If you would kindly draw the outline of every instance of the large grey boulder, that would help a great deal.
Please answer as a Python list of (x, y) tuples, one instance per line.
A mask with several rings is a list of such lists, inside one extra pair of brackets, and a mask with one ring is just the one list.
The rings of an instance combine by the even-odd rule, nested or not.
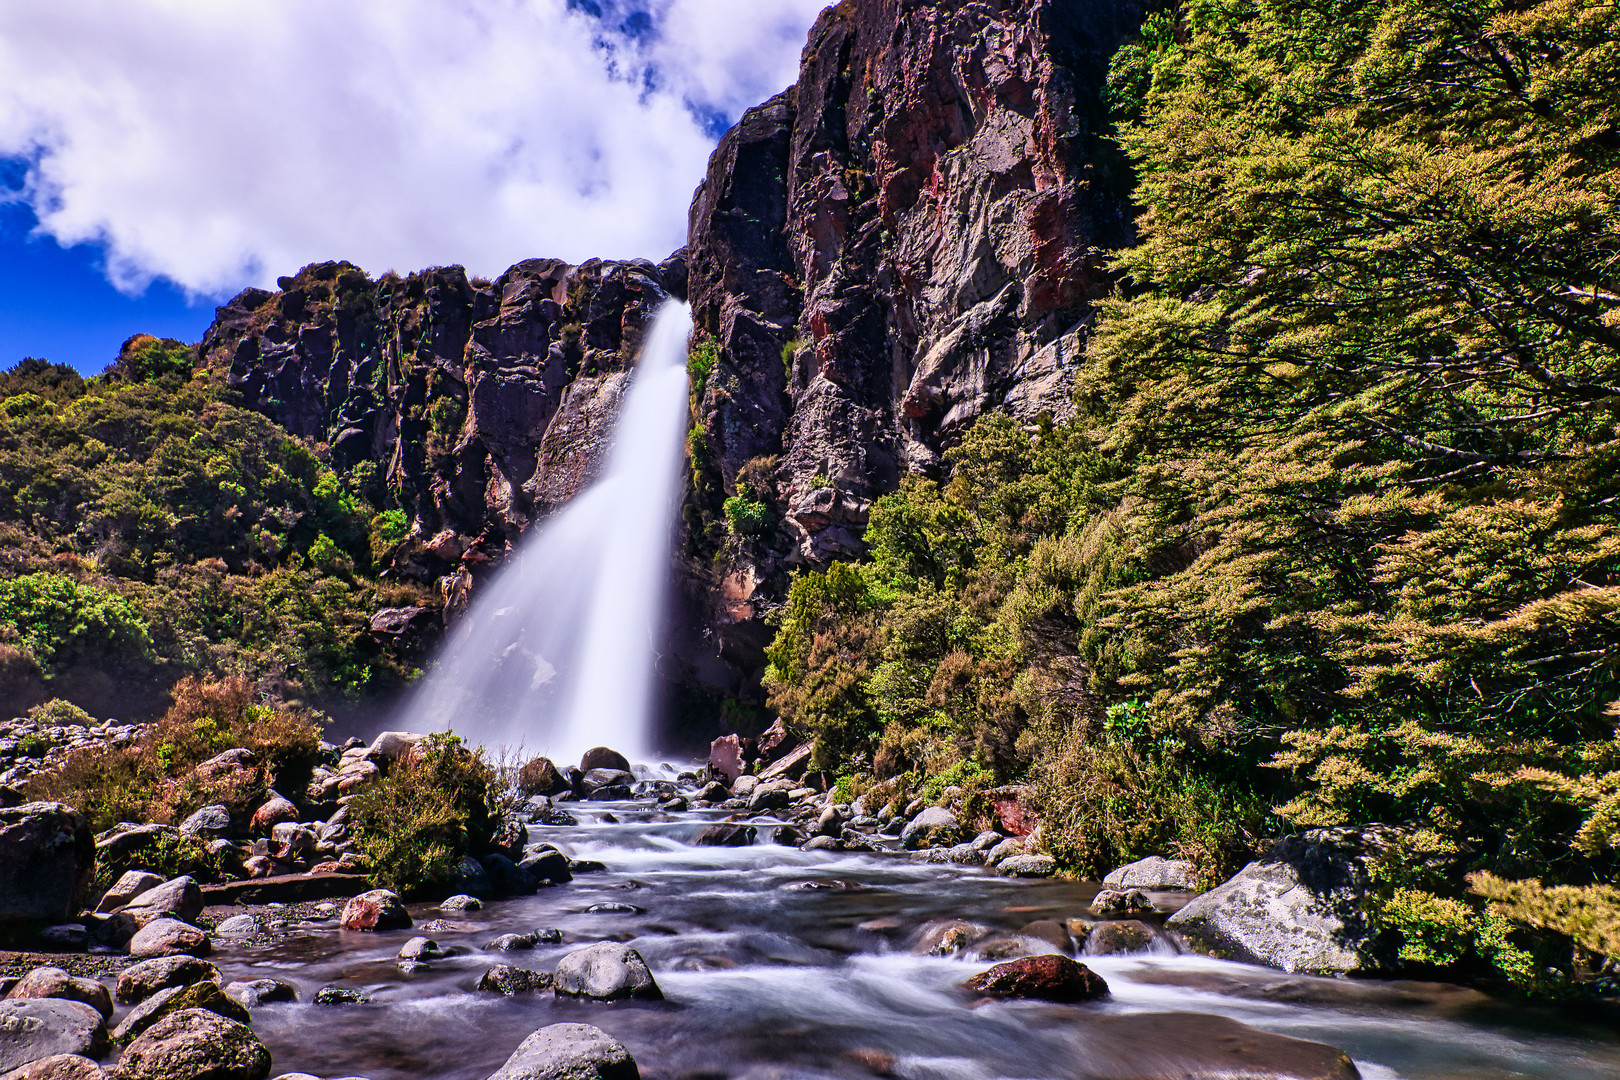
[(1278, 841), (1265, 859), (1252, 862), (1225, 883), (1193, 899), (1166, 922), (1167, 927), (1182, 934), (1197, 949), (1222, 958), (1263, 965), (1294, 973), (1333, 975), (1355, 972), (1365, 966), (1361, 951), (1371, 936), (1365, 920), (1367, 877), (1362, 857), (1368, 845), (1355, 830), (1317, 830)]
[(1198, 886), (1196, 870), (1191, 862), (1184, 860), (1174, 860), (1156, 856), (1151, 856), (1117, 868), (1104, 877), (1103, 884), (1112, 888), (1122, 890), (1130, 889), (1196, 891)]
[(98, 1010), (84, 1003), (57, 998), (0, 1001), (0, 1073), (11, 1071), (43, 1058), (67, 1054), (99, 1057), (107, 1047), (107, 1035), (104, 1018)]
[(271, 1055), (249, 1027), (205, 1009), (184, 1009), (165, 1017), (134, 1039), (125, 1050), (116, 1072), (120, 1080), (204, 1080), (265, 1080), (271, 1069)]
[(96, 847), (94, 837), (83, 816), (72, 808), (57, 802), (34, 802), (0, 809), (0, 926), (33, 923), (65, 923), (77, 912), (93, 871)]
[(162, 917), (148, 923), (130, 939), (128, 948), (131, 956), (145, 958), (181, 955), (206, 956), (211, 950), (211, 938), (205, 931), (177, 919)]
[(200, 887), (192, 877), (188, 875), (176, 878), (144, 891), (123, 910), (132, 915), (143, 925), (157, 918), (170, 917), (189, 922), (202, 914), (205, 905)]
[(72, 976), (67, 970), (53, 966), (42, 966), (31, 971), (11, 989), (8, 998), (17, 1000), (36, 999), (61, 999), (81, 1002), (95, 1008), (105, 1019), (113, 1016), (112, 996), (106, 986), (93, 979)]
[(959, 838), (961, 827), (955, 815), (944, 807), (925, 807), (903, 828), (900, 839), (907, 851), (953, 843)]
[(204, 980), (219, 980), (220, 974), (212, 963), (182, 954), (144, 960), (130, 966), (120, 973), (115, 988), (117, 1000), (125, 1004), (138, 1004), (158, 991), (170, 987), (185, 986)]
[(62, 1054), (36, 1060), (0, 1076), (0, 1080), (105, 1080), (106, 1074), (96, 1062), (82, 1055)]
[(231, 815), (228, 808), (220, 803), (203, 807), (186, 818), (180, 825), (180, 830), (183, 835), (195, 837), (206, 840), (215, 839), (229, 839), (232, 829)]
[(639, 1071), (633, 1058), (623, 1045), (596, 1027), (574, 1023), (558, 1023), (539, 1029), (529, 1036), (489, 1080), (639, 1080)]
[(164, 879), (158, 875), (138, 870), (131, 870), (125, 872), (102, 897), (96, 909), (97, 913), (110, 914), (135, 901), (143, 893), (163, 883)]
[(558, 963), (555, 972), (555, 986), (557, 994), (607, 1000), (630, 998), (657, 1000), (663, 996), (644, 960), (637, 951), (619, 942), (601, 942), (568, 954)]

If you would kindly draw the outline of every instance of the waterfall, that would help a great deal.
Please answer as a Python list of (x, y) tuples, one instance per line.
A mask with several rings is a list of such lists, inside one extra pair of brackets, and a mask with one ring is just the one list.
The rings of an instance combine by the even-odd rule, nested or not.
[(686, 354), (691, 322), (689, 306), (672, 300), (659, 309), (630, 379), (602, 478), (525, 536), (505, 566), (480, 589), (406, 709), (406, 730), (453, 730), (474, 744), (550, 755), (561, 764), (577, 763), (584, 750), (597, 745), (613, 746), (634, 760), (649, 758), (654, 667), (668, 581), (669, 554), (678, 502), (687, 406)]

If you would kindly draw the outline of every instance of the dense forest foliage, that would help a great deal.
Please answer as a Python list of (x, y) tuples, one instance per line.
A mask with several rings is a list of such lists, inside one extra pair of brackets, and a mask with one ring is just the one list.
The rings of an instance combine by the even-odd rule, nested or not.
[(88, 683), (86, 670), (116, 674), (105, 709), (138, 709), (143, 684), (163, 689), (189, 673), (244, 675), (278, 695), (332, 699), (396, 683), (410, 672), (365, 632), (376, 607), (421, 599), (415, 586), (381, 583), (370, 575), (374, 562), (405, 534), (404, 514), (372, 509), (311, 449), (266, 418), (236, 405), (221, 376), (194, 368), (196, 350), (172, 340), (138, 335), (104, 374), (86, 379), (67, 366), (26, 359), (0, 376), (0, 611), (0, 659), (12, 684)]
[(1030, 431), (988, 415), (951, 455), (948, 481), (910, 480), (871, 515), (869, 560), (798, 577), (782, 612), (767, 677), (773, 706), (816, 733), (822, 762), (860, 784), (1030, 782), (1044, 812), (1043, 843), (1071, 867), (1091, 874), (1147, 853), (1186, 855), (1215, 881), (1281, 832), (1320, 826), (1388, 826), (1397, 838), (1376, 862), (1380, 964), (1488, 970), (1532, 990), (1607, 986), (1620, 939), (1620, 427), (1620, 10), (1612, 1), (1194, 0), (1152, 16), (1110, 72), (1120, 141), (1138, 166), (1141, 244), (1117, 258), (1118, 288), (1090, 342), (1072, 419)]

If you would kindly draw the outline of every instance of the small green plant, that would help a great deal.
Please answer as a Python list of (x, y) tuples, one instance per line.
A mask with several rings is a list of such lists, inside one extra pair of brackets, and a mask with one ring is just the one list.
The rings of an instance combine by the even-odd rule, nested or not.
[(687, 366), (689, 378), (691, 400), (694, 404), (702, 399), (706, 388), (708, 379), (718, 362), (719, 354), (717, 343), (710, 339), (704, 339), (689, 353)]
[(802, 337), (795, 337), (784, 344), (781, 351), (781, 358), (785, 374), (790, 382), (793, 380), (797, 355), (806, 342)]
[(723, 504), (723, 509), (732, 533), (739, 536), (754, 536), (766, 532), (772, 524), (772, 515), (768, 504), (753, 498), (753, 491), (744, 481), (738, 481), (735, 495), (728, 497)]
[(18, 740), (17, 753), (23, 756), (35, 758), (43, 758), (55, 747), (55, 741), (46, 736), (38, 733), (29, 733)]

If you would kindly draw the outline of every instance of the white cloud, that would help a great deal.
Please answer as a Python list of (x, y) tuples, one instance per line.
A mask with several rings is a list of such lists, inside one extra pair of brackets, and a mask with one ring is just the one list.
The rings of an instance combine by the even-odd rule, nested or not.
[(793, 82), (806, 31), (825, 0), (574, 0), (479, 0), (55, 0), (0, 4), (0, 157), (31, 159), (25, 191), (45, 233), (64, 243), (102, 243), (113, 282), (131, 290), (160, 275), (193, 292), (215, 295), (270, 281), (311, 261), (344, 257), (375, 272), (457, 262), (486, 275), (526, 257), (660, 257), (684, 242), (686, 208), (713, 144), (703, 119), (736, 114)]

